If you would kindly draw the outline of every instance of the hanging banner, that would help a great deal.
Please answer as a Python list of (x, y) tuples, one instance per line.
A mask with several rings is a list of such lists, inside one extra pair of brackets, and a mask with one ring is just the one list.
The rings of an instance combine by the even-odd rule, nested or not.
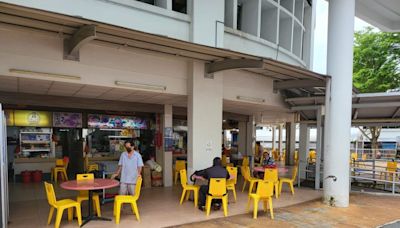
[(82, 114), (80, 113), (59, 112), (54, 112), (53, 115), (53, 127), (68, 128), (82, 128)]
[(51, 127), (52, 125), (52, 114), (51, 112), (41, 111), (21, 110), (15, 110), (14, 113), (14, 118), (15, 126), (22, 126), (43, 127)]
[(6, 125), (9, 126), (14, 126), (14, 110), (4, 110), (5, 115), (6, 119)]
[(88, 117), (88, 127), (91, 128), (113, 129), (147, 129), (147, 122), (143, 119), (135, 117), (123, 116), (108, 115), (96, 114), (89, 114)]

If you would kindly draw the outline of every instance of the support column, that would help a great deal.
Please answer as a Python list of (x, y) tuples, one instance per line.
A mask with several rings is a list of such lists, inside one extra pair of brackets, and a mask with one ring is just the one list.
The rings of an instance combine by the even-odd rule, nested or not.
[(317, 123), (316, 130), (317, 128), (316, 147), (316, 151), (315, 176), (315, 188), (316, 190), (320, 189), (320, 182), (321, 178), (320, 177), (321, 166), (322, 144), (322, 137), (323, 133), (322, 128), (322, 107), (318, 107), (317, 112)]
[(222, 86), (222, 73), (214, 73), (214, 79), (204, 78), (205, 66), (204, 62), (197, 61), (189, 62), (188, 89), (188, 106), (187, 110), (188, 122), (188, 175), (190, 175), (196, 170), (204, 169), (211, 166), (213, 158), (221, 156), (222, 126), (222, 99), (223, 95)]
[(308, 157), (309, 147), (310, 134), (310, 130), (307, 124), (303, 123), (301, 123), (300, 126), (299, 145), (299, 155), (298, 153), (299, 159), (299, 176), (301, 179), (305, 179), (306, 177), (306, 169)]
[(283, 138), (282, 133), (283, 129), (282, 128), (282, 124), (279, 124), (278, 133), (278, 140), (279, 138), (278, 147), (279, 155), (281, 158), (282, 154), (282, 144), (283, 144), (282, 142)]
[(249, 116), (249, 120), (247, 124), (247, 137), (246, 148), (247, 154), (248, 156), (252, 156), (252, 158), (250, 161), (250, 167), (253, 167), (254, 163), (255, 142), (256, 138), (256, 132), (255, 121), (255, 117), (253, 116)]
[(224, 0), (188, 0), (188, 14), (191, 15), (192, 20), (190, 24), (191, 25), (190, 36), (192, 42), (209, 46), (216, 47), (223, 47), (224, 29), (225, 2)]
[(296, 133), (295, 135), (296, 129), (296, 124), (293, 122), (289, 122), (287, 123), (286, 124), (286, 145), (285, 164), (288, 165), (293, 165), (294, 156), (296, 141)]
[(247, 129), (246, 124), (247, 126), (247, 122), (240, 121), (238, 124), (239, 131), (238, 138), (238, 152), (239, 152), (243, 155), (247, 155), (246, 147)]
[(327, 136), (325, 142), (324, 171), (324, 201), (330, 205), (340, 207), (348, 207), (349, 203), (349, 168), (350, 146), (351, 113), (352, 83), (353, 55), (354, 20), (355, 12), (355, 0), (336, 0), (334, 1), (329, 1), (328, 42), (327, 65), (327, 74), (332, 77), (331, 83), (330, 96), (326, 98), (330, 104), (329, 110), (330, 114), (326, 125)]
[(171, 140), (172, 135), (168, 135), (168, 134), (172, 134), (173, 120), (172, 105), (164, 105), (164, 110), (163, 121), (164, 129), (163, 127), (164, 133), (164, 145), (163, 164), (162, 162), (163, 170), (163, 179), (164, 185), (165, 187), (169, 187), (173, 185), (172, 167), (173, 159), (171, 147), (166, 148), (166, 142), (167, 140)]
[(276, 145), (275, 147), (276, 142), (275, 144), (276, 141), (275, 134), (276, 129), (275, 126), (272, 126), (272, 150), (275, 150)]

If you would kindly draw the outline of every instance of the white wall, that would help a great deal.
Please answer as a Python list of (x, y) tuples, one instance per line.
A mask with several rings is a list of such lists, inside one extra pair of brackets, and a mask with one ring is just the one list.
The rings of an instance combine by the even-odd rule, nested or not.
[(224, 37), (224, 47), (227, 49), (249, 54), (275, 59), (281, 61), (294, 65), (304, 67), (306, 66), (305, 62), (304, 62), (293, 54), (287, 51), (282, 48), (281, 47), (277, 53), (277, 45), (252, 35), (236, 30), (226, 27)]
[(209, 46), (219, 47), (223, 47), (224, 18), (225, 3), (224, 0), (190, 0), (192, 20), (191, 31), (191, 41), (197, 43)]
[(6, 0), (2, 2), (21, 5), (27, 7), (41, 9), (62, 14), (98, 21), (123, 27), (166, 36), (187, 41), (189, 40), (189, 35), (190, 17), (187, 15), (137, 1), (127, 0), (87, 0), (81, 1), (59, 0), (42, 0), (38, 1), (26, 0)]
[(271, 106), (275, 106), (277, 108), (283, 109), (285, 106), (283, 99), (278, 93), (273, 93), (273, 79), (269, 78), (256, 74), (251, 73), (244, 71), (225, 71), (223, 74), (223, 95), (224, 99), (237, 101), (237, 96), (244, 96), (257, 98), (261, 98), (265, 99), (265, 105)]
[[(84, 46), (80, 51), (80, 62), (70, 61), (63, 60), (63, 43), (61, 38), (30, 34), (25, 32), (13, 32), (0, 28), (0, 66), (0, 75), (11, 76), (8, 69), (12, 68), (43, 72), (46, 72), (81, 76), (82, 80), (77, 83), (101, 86), (116, 87), (115, 80), (158, 85), (161, 84), (167, 86), (166, 93), (186, 95), (187, 64), (185, 60), (155, 54), (151, 55), (131, 51), (122, 47), (108, 47), (95, 44), (92, 43)], [(56, 79), (60, 81), (66, 81), (62, 79)]]

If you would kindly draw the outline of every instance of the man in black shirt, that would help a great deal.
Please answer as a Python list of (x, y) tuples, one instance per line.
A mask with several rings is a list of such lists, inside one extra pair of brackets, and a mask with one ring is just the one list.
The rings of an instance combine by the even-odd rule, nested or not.
[[(221, 159), (217, 157), (213, 159), (213, 166), (203, 170), (197, 171), (193, 174), (194, 178), (201, 179), (205, 179), (209, 181), (212, 178), (224, 178), (229, 179), (230, 177), (228, 172), (223, 166), (222, 168)], [(206, 201), (206, 197), (209, 189), (209, 185), (203, 185), (200, 187), (199, 196), (199, 200), (198, 204), (200, 210), (204, 210)], [(215, 205), (215, 209), (219, 209), (221, 200), (214, 200), (217, 201)]]

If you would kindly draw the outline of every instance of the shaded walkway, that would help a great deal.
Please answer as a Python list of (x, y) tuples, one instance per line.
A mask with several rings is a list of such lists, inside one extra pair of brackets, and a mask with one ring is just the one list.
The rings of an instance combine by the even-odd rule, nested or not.
[(252, 219), (252, 215), (249, 213), (225, 218), (215, 219), (207, 221), (179, 226), (182, 228), (188, 227), (196, 228), (205, 227), (209, 228), (232, 227), (296, 227), (376, 227), (400, 218), (400, 197), (386, 196), (379, 196), (363, 194), (352, 194), (350, 200), (351, 204), (349, 208), (333, 208), (322, 204), (320, 200), (316, 200), (283, 208), (279, 208), (275, 210), (275, 220), (271, 220), (264, 212), (260, 211), (257, 220)]

